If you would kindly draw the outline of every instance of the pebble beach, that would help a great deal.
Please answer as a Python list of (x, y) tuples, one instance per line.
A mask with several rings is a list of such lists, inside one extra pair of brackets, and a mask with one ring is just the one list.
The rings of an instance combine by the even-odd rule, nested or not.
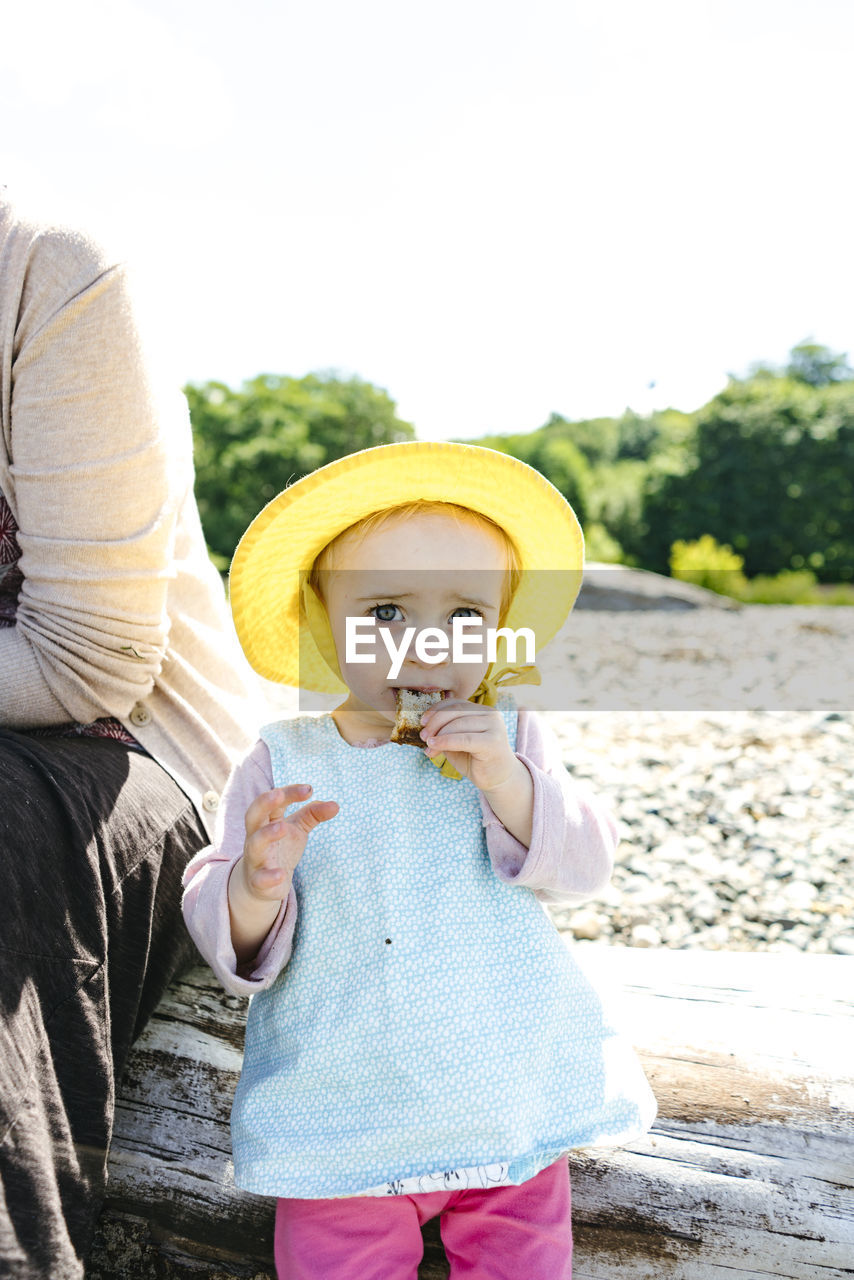
[[(854, 955), (854, 681), (854, 610), (847, 608), (781, 608), (750, 605), (733, 614), (717, 608), (698, 608), (675, 614), (659, 609), (621, 616), (639, 631), (645, 651), (658, 650), (665, 680), (668, 653), (686, 651), (679, 629), (692, 633), (699, 684), (692, 695), (702, 704), (705, 678), (709, 705), (715, 706), (727, 655), (740, 672), (761, 672), (767, 708), (743, 709), (736, 704), (725, 710), (645, 710), (639, 701), (630, 669), (625, 669), (624, 709), (546, 712), (571, 773), (609, 801), (620, 826), (621, 841), (611, 885), (604, 896), (574, 909), (552, 909), (557, 926), (582, 941), (624, 946), (779, 951), (790, 950)], [(578, 611), (557, 660), (578, 666), (580, 688), (590, 687), (608, 659), (608, 635), (618, 614)], [(787, 704), (799, 700), (786, 683), (810, 671), (817, 674), (813, 707), (797, 710)], [(631, 633), (618, 627), (617, 643), (625, 648)], [(737, 628), (738, 648), (731, 646), (734, 624)]]

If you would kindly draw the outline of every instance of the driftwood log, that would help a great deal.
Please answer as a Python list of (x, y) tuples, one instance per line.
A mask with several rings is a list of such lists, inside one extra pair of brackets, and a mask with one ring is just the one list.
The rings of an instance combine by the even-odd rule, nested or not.
[[(628, 1149), (572, 1154), (575, 1247), (575, 1280), (837, 1280), (854, 1275), (854, 958), (796, 954), (648, 951), (587, 946), (579, 951), (590, 972), (612, 989), (659, 1101), (659, 1115), (651, 1134)], [(238, 1192), (230, 1178), (228, 1114), (240, 1060), (245, 1003), (222, 993), (207, 969), (198, 966), (171, 988), (142, 1039), (136, 1044), (119, 1101), (107, 1199), (88, 1280), (191, 1280), (271, 1280), (272, 1201)], [(428, 1227), (420, 1280), (438, 1280), (448, 1274), (435, 1224)]]

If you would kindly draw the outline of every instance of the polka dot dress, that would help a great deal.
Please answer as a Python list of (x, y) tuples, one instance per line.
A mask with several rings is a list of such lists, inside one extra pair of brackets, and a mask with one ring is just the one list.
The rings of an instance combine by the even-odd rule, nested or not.
[[(478, 792), (468, 781), (444, 778), (419, 748), (389, 744), (368, 750), (348, 745), (328, 715), (283, 721), (264, 730), (276, 782), (311, 782), (315, 798), (339, 801), (339, 815), (314, 830), (294, 877), (299, 910), (292, 958), (274, 985), (251, 1000), (244, 1065), (231, 1116), (236, 1184), (252, 1192), (281, 1197), (316, 1198), (434, 1188), (438, 1179), (455, 1186), (524, 1181), (572, 1147), (627, 1139), (648, 1128), (655, 1106), (635, 1056), (610, 1025), (595, 991), (580, 970), (532, 891), (499, 882), (489, 862)], [(515, 741), (515, 709), (510, 699), (501, 700), (511, 742)]]

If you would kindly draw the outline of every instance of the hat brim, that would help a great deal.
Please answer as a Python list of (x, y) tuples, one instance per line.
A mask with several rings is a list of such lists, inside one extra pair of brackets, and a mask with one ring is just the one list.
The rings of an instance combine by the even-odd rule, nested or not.
[(272, 500), (252, 522), (237, 547), (230, 571), (230, 598), (235, 627), (248, 661), (261, 676), (273, 681), (329, 694), (345, 690), (318, 651), (300, 615), (301, 576), (310, 570), (321, 549), (347, 528), (373, 513), (416, 500), (454, 503), (486, 515), (507, 532), (519, 552), (523, 577), (503, 625), (515, 630), (525, 626), (534, 629), (539, 649), (558, 632), (579, 593), (583, 564), (583, 535), (574, 513), (562, 495), (539, 472), (510, 455), (481, 447), (446, 442), (407, 442), (368, 449), (343, 457), (304, 477)]

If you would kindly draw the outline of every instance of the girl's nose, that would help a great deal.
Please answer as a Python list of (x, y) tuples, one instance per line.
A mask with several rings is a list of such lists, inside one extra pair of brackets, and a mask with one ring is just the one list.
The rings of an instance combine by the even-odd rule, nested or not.
[(453, 638), (450, 628), (446, 626), (430, 625), (417, 632), (408, 654), (408, 660), (421, 670), (440, 669), (451, 663)]

